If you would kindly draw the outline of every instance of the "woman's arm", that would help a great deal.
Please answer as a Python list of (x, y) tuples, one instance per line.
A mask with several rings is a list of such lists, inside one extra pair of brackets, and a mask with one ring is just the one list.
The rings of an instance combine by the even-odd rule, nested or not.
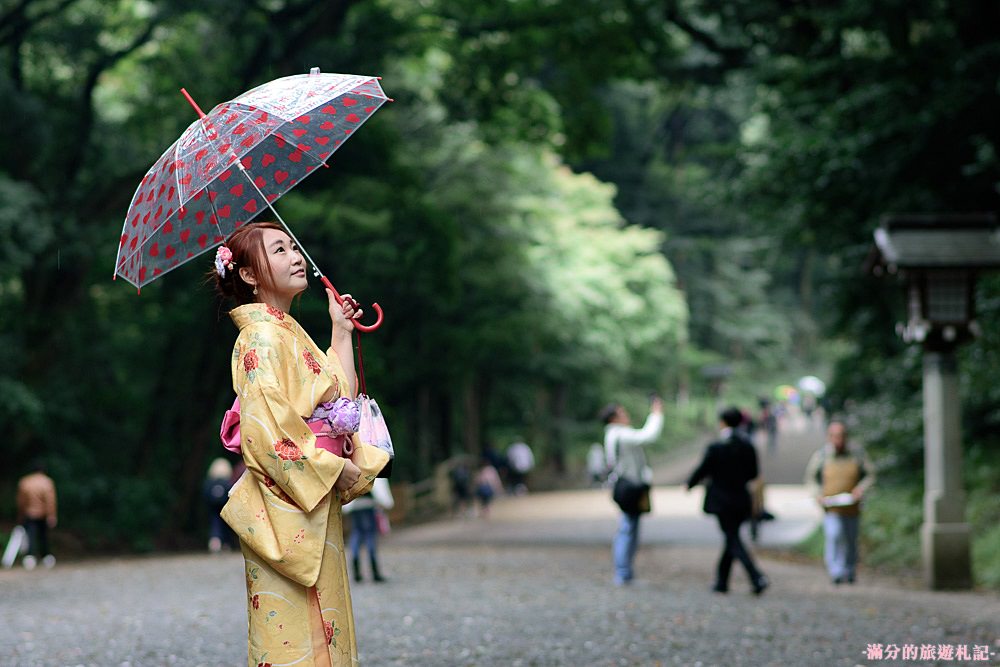
[(357, 395), (357, 378), (354, 361), (353, 347), (351, 336), (354, 329), (352, 319), (358, 318), (362, 315), (362, 311), (353, 307), (354, 300), (347, 294), (343, 295), (343, 304), (337, 303), (332, 291), (327, 289), (329, 304), (329, 311), (332, 325), (330, 349), (336, 354), (345, 373), (345, 377), (352, 398)]

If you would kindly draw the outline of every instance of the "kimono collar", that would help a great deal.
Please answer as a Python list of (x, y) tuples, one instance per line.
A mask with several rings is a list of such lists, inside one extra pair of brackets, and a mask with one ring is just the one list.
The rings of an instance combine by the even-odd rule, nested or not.
[(241, 330), (250, 325), (262, 322), (270, 323), (283, 328), (300, 337), (309, 338), (301, 326), (292, 316), (268, 304), (262, 303), (253, 303), (240, 306), (230, 311), (230, 316), (237, 328)]

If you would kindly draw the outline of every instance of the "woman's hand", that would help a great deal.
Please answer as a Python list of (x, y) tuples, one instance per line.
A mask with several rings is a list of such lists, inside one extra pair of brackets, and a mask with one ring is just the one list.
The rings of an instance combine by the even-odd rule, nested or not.
[(348, 294), (342, 295), (343, 303), (338, 303), (334, 294), (328, 287), (327, 290), (330, 316), (335, 335), (338, 331), (349, 334), (355, 329), (352, 320), (360, 318), (363, 314), (359, 303)]
[(353, 463), (350, 459), (345, 459), (345, 465), (334, 485), (338, 491), (345, 492), (352, 488), (360, 478), (361, 474), (360, 468)]

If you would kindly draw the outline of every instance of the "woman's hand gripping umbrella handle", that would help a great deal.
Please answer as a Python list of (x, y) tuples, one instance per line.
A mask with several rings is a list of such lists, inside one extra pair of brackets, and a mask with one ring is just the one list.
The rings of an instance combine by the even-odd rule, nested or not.
[[(373, 303), (372, 307), (378, 317), (372, 325), (364, 325), (357, 321), (353, 321), (354, 328), (361, 332), (368, 333), (374, 331), (380, 327), (383, 321), (383, 312), (378, 303)], [(325, 287), (331, 291), (339, 304), (343, 304), (344, 300), (343, 298), (325, 275), (321, 275), (320, 278)]]

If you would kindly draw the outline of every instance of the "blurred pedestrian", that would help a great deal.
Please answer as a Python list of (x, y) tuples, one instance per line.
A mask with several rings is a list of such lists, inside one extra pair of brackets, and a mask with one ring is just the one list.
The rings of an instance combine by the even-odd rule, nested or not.
[(481, 462), (480, 466), (475, 476), (474, 483), (476, 497), (479, 502), (479, 513), (482, 518), (488, 518), (491, 503), (495, 496), (503, 492), (503, 486), (498, 471), (485, 457)]
[(831, 582), (835, 585), (855, 582), (858, 557), (857, 545), (860, 525), (861, 503), (865, 494), (875, 482), (875, 468), (861, 447), (849, 444), (847, 427), (843, 421), (833, 420), (828, 424), (826, 444), (813, 455), (807, 467), (805, 482), (824, 511), (824, 534), (825, 538), (824, 559)]
[(356, 499), (343, 506), (343, 514), (351, 516), (351, 531), (349, 541), (355, 582), (363, 581), (360, 554), (362, 543), (367, 550), (373, 582), (381, 583), (385, 581), (379, 566), (377, 550), (379, 532), (379, 513), (392, 509), (394, 502), (388, 480), (384, 478), (376, 478), (371, 493)]
[(448, 470), (452, 500), (452, 514), (460, 516), (471, 515), (473, 511), (472, 486), (472, 475), (469, 464), (464, 460), (459, 460)]
[(718, 440), (709, 445), (700, 464), (692, 473), (687, 482), (688, 491), (704, 479), (709, 479), (704, 502), (704, 513), (716, 515), (725, 542), (717, 565), (715, 583), (712, 590), (721, 593), (728, 592), (731, 567), (734, 559), (739, 560), (745, 568), (755, 594), (761, 594), (769, 584), (767, 578), (760, 572), (743, 543), (739, 533), (741, 524), (751, 517), (752, 502), (747, 483), (758, 477), (758, 464), (756, 451), (753, 444), (739, 427), (744, 418), (739, 408), (731, 407), (724, 410), (720, 416), (721, 433)]
[(211, 553), (219, 553), (223, 547), (232, 548), (235, 544), (232, 532), (222, 519), (220, 513), (228, 500), (228, 494), (233, 482), (233, 467), (226, 458), (218, 457), (211, 462), (203, 486), (203, 496), (209, 515), (209, 535), (208, 548)]
[(613, 469), (609, 480), (615, 484), (616, 493), (612, 495), (622, 511), (617, 532), (613, 541), (614, 583), (619, 586), (628, 584), (634, 577), (634, 562), (639, 540), (639, 520), (641, 514), (651, 510), (649, 496), (652, 472), (647, 462), (645, 447), (659, 437), (663, 426), (663, 409), (661, 400), (655, 396), (651, 398), (650, 410), (642, 429), (631, 427), (631, 417), (622, 404), (612, 403), (601, 410), (600, 417), (605, 426), (604, 446), (606, 459)]
[(522, 440), (518, 440), (509, 446), (506, 452), (509, 471), (509, 478), (512, 491), (515, 495), (522, 495), (528, 492), (526, 484), (528, 475), (535, 465), (535, 459), (530, 446)]
[(20, 479), (18, 483), (16, 498), (18, 522), (22, 524), (27, 534), (28, 546), (27, 553), (21, 562), (25, 569), (31, 570), (36, 567), (39, 557), (46, 568), (54, 567), (56, 561), (50, 547), (48, 530), (57, 526), (57, 500), (55, 484), (47, 474), (44, 463), (36, 460), (31, 467), (31, 472)]
[(762, 398), (760, 401), (761, 416), (760, 421), (766, 435), (766, 450), (769, 455), (773, 455), (776, 451), (778, 434), (778, 422), (776, 410), (768, 399)]

